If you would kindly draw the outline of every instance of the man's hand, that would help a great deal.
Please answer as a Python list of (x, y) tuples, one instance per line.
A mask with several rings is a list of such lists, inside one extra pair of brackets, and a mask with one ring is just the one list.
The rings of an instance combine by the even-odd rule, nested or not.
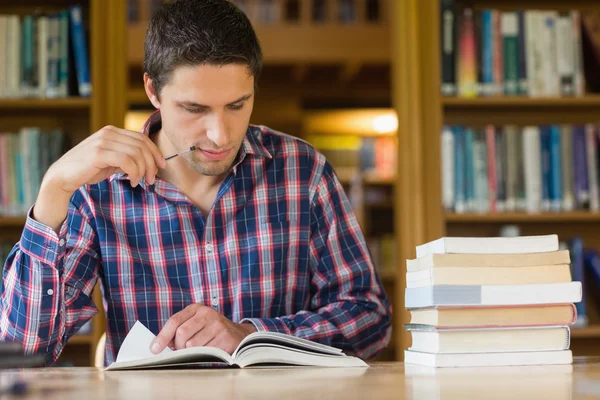
[(43, 178), (33, 212), (34, 219), (57, 230), (67, 216), (69, 203), (72, 194), (82, 185), (98, 183), (115, 173), (127, 173), (132, 186), (136, 186), (144, 177), (148, 184), (155, 183), (155, 176), (160, 168), (166, 168), (166, 161), (158, 148), (147, 135), (110, 126), (106, 126), (88, 137), (65, 154), (50, 167)]
[(153, 342), (151, 349), (153, 353), (158, 354), (167, 346), (177, 349), (200, 346), (208, 346), (220, 348), (231, 355), (242, 340), (248, 335), (256, 331), (253, 325), (245, 323), (239, 324), (233, 322), (211, 308), (200, 304), (192, 304), (171, 317)]

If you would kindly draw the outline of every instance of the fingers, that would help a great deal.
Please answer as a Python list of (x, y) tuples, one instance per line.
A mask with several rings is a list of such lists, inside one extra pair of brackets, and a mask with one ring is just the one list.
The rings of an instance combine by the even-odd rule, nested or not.
[(136, 186), (144, 176), (147, 183), (154, 184), (156, 174), (158, 173), (158, 169), (166, 167), (166, 162), (157, 146), (146, 135), (110, 126), (103, 128), (99, 137), (101, 140), (101, 145), (108, 145), (108, 142), (117, 143), (122, 146), (120, 150), (132, 156), (140, 168), (141, 176), (130, 176), (132, 186)]
[(182, 349), (190, 346), (187, 345), (188, 341), (193, 337), (201, 334), (205, 331), (207, 320), (204, 316), (200, 316), (196, 314), (177, 328), (175, 336), (174, 343), (176, 349)]
[(159, 353), (175, 338), (177, 330), (182, 324), (195, 315), (196, 311), (194, 307), (186, 307), (186, 308), (173, 315), (165, 324), (164, 326), (152, 343), (151, 349), (155, 354)]
[(97, 148), (92, 156), (97, 160), (100, 168), (112, 167), (122, 171), (130, 176), (137, 176), (141, 173), (139, 167), (135, 160), (128, 154), (121, 151), (114, 150), (108, 146), (103, 146)]
[(166, 162), (163, 155), (158, 148), (154, 142), (150, 139), (148, 135), (141, 134), (141, 133), (115, 127), (111, 126), (107, 128), (123, 136), (127, 136), (144, 143), (150, 152), (157, 166), (161, 168), (166, 168)]
[[(213, 322), (203, 328), (205, 329), (200, 330), (185, 341), (183, 347), (176, 347), (179, 348), (184, 348), (204, 346), (209, 345), (209, 343), (214, 342), (215, 338), (220, 335), (220, 333), (224, 331), (218, 321), (210, 321)], [(219, 347), (218, 345), (213, 347)]]
[(101, 146), (105, 146), (127, 154), (135, 161), (138, 167), (139, 174), (134, 176), (130, 175), (129, 176), (132, 186), (135, 186), (145, 177), (147, 183), (152, 184), (154, 183), (158, 169), (148, 149), (145, 149), (141, 142), (131, 138), (120, 137), (116, 140), (106, 139), (102, 142)]

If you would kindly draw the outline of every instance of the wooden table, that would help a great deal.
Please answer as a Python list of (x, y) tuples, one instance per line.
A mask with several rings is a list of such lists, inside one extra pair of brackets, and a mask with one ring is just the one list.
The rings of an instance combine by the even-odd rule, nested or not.
[(567, 366), (434, 369), (396, 363), (375, 363), (366, 369), (275, 368), (249, 369), (112, 371), (108, 372), (92, 368), (55, 368), (20, 371), (0, 371), (0, 383), (4, 384), (18, 377), (30, 381), (30, 393), (23, 397), (0, 395), (0, 399), (42, 399), (46, 400), (129, 399), (302, 399), (306, 398), (339, 399), (435, 399), (439, 398), (458, 399), (484, 398), (489, 399), (509, 398), (514, 399), (582, 399), (600, 396), (600, 358), (576, 358), (574, 364)]

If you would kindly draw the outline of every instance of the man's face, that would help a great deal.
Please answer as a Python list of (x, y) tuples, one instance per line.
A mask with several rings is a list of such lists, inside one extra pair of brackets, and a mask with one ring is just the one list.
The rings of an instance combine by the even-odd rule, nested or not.
[(169, 82), (165, 84), (160, 95), (160, 108), (163, 132), (168, 138), (176, 151), (183, 151), (195, 144), (197, 150), (183, 155), (186, 161), (197, 171), (205, 175), (216, 176), (224, 174), (231, 168), (246, 133), (253, 107), (254, 97), (254, 78), (243, 64), (229, 64), (224, 66), (206, 65), (177, 67), (174, 71)]

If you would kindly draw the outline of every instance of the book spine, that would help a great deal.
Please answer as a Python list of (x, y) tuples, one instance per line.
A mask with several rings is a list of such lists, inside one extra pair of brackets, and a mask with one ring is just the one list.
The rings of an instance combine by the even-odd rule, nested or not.
[(70, 7), (70, 24), (73, 47), (73, 52), (76, 65), (76, 70), (78, 85), (79, 95), (83, 97), (90, 97), (92, 92), (92, 85), (90, 79), (90, 70), (88, 56), (87, 46), (83, 27), (81, 6), (78, 5)]
[(477, 94), (476, 50), (473, 11), (471, 8), (468, 7), (463, 10), (460, 27), (459, 46), (458, 45), (459, 53), (459, 81), (459, 95), (462, 97), (475, 97)]
[(583, 57), (581, 33), (581, 16), (580, 12), (575, 10), (570, 13), (572, 21), (571, 25), (573, 30), (572, 33), (573, 41), (572, 45), (573, 51), (573, 61), (575, 96), (583, 96), (585, 93), (585, 82), (583, 68)]
[(527, 53), (528, 49), (526, 45), (525, 22), (525, 12), (521, 11), (517, 11), (518, 19), (518, 65), (519, 87), (519, 94), (524, 95), (529, 95), (529, 90), (528, 76)]
[(518, 71), (519, 67), (518, 58), (518, 18), (516, 12), (502, 12), (501, 17), (501, 25), (503, 46), (504, 88), (504, 95), (514, 95), (518, 94), (519, 82), (519, 75)]
[(562, 165), (561, 138), (560, 127), (556, 125), (553, 125), (549, 127), (550, 158), (550, 172), (551, 176), (550, 183), (550, 205), (552, 211), (560, 211), (562, 207), (562, 195), (563, 191), (562, 184)]
[(495, 128), (496, 168), (496, 187), (497, 185), (496, 207), (497, 211), (501, 212), (505, 211), (507, 196), (507, 174), (506, 170), (507, 160), (507, 151), (506, 136), (503, 130), (499, 128)]
[(496, 168), (497, 162), (496, 158), (495, 131), (495, 127), (492, 125), (487, 125), (485, 129), (485, 138), (487, 149), (487, 160), (488, 168), (487, 173), (488, 191), (489, 207), (490, 211), (497, 211), (497, 172)]
[(572, 127), (569, 125), (563, 125), (560, 132), (561, 136), (562, 167), (562, 177), (563, 199), (563, 211), (571, 211), (575, 208), (574, 189), (573, 155), (573, 148)]
[(593, 124), (586, 124), (585, 130), (586, 140), (587, 159), (588, 179), (590, 202), (590, 210), (594, 211), (598, 211), (600, 208), (598, 173), (596, 138), (595, 132), (595, 128)]
[(575, 195), (578, 208), (583, 209), (588, 207), (589, 203), (589, 190), (587, 168), (587, 157), (585, 131), (585, 127), (580, 125), (574, 126), (573, 135), (573, 144), (574, 174)]
[(518, 208), (516, 206), (517, 200), (518, 186), (518, 165), (517, 161), (518, 157), (518, 149), (519, 143), (518, 136), (519, 132), (516, 126), (509, 125), (504, 127), (503, 132), (506, 144), (506, 158), (507, 162), (505, 163), (506, 171), (506, 211), (514, 211)]
[(542, 196), (541, 211), (550, 211), (550, 187), (551, 183), (550, 164), (550, 145), (549, 130), (547, 126), (540, 127), (540, 138), (542, 178)]
[(475, 210), (475, 180), (474, 157), (474, 145), (475, 134), (473, 129), (467, 127), (464, 134), (465, 136), (465, 179), (466, 193), (465, 197), (466, 201), (466, 210), (470, 212)]
[(456, 95), (456, 31), (457, 27), (456, 14), (454, 0), (441, 0), (441, 39), (440, 37), (442, 60), (442, 85), (441, 90), (443, 95), (448, 96), (452, 96)]
[(442, 133), (442, 140), (441, 144), (442, 154), (442, 180), (443, 186), (442, 190), (443, 196), (443, 205), (445, 210), (452, 210), (454, 203), (454, 179), (455, 181), (454, 172), (454, 146), (455, 146), (453, 133), (450, 127), (444, 126)]
[(482, 44), (481, 48), (482, 52), (481, 60), (482, 66), (481, 65), (482, 77), (482, 92), (486, 97), (494, 93), (494, 51), (493, 30), (492, 11), (488, 9), (481, 12), (481, 40)]
[(455, 196), (454, 206), (457, 213), (464, 213), (466, 210), (466, 187), (465, 180), (466, 176), (465, 157), (466, 153), (465, 148), (465, 136), (464, 131), (461, 126), (456, 126), (453, 130), (455, 146), (454, 159), (455, 168), (454, 181), (455, 186), (454, 190)]
[(523, 131), (523, 155), (525, 179), (525, 195), (526, 211), (531, 212), (536, 212), (540, 211), (542, 198), (541, 165), (540, 132), (539, 128), (535, 126), (526, 126)]
[(526, 53), (526, 63), (528, 82), (528, 93), (530, 97), (536, 97), (541, 95), (540, 80), (539, 74), (540, 72), (537, 66), (541, 61), (540, 53), (538, 48), (539, 44), (537, 39), (539, 20), (539, 14), (537, 11), (529, 10), (525, 12), (525, 45), (527, 50)]
[(558, 70), (560, 81), (560, 91), (562, 96), (571, 96), (575, 94), (574, 53), (572, 46), (574, 42), (573, 33), (572, 20), (569, 14), (565, 13), (561, 13), (558, 18), (556, 27), (557, 29), (556, 39), (557, 43), (557, 58)]

